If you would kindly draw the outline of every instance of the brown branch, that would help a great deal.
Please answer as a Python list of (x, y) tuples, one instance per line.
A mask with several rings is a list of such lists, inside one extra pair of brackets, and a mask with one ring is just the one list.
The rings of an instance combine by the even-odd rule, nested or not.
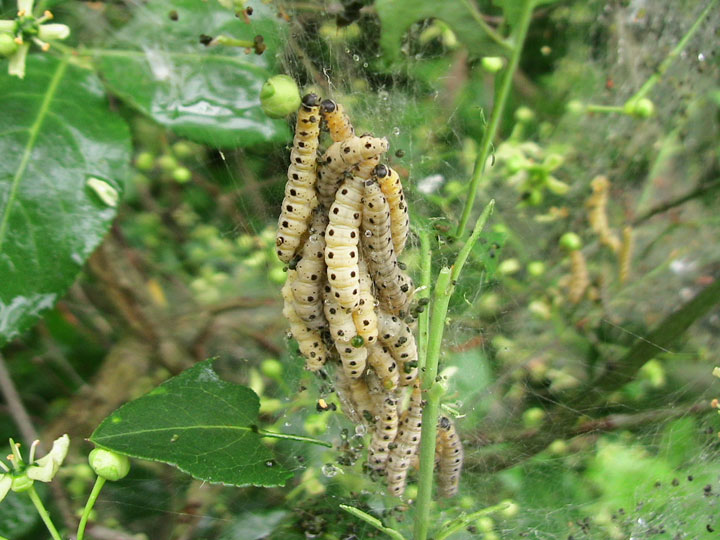
[(659, 204), (634, 219), (632, 225), (636, 226), (648, 220), (658, 214), (660, 214), (677, 207), (689, 201), (720, 188), (720, 178), (713, 181), (701, 184), (689, 192), (679, 197)]

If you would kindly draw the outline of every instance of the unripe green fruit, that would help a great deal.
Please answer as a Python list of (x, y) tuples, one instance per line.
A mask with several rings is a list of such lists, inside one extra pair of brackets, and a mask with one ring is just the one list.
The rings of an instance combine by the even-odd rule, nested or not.
[(282, 363), (275, 359), (270, 358), (262, 361), (260, 368), (262, 373), (266, 376), (275, 379), (277, 379), (281, 377), (283, 373), (283, 367)]
[(13, 54), (17, 51), (18, 45), (14, 40), (13, 35), (6, 33), (0, 33), (0, 56), (9, 56)]
[(186, 158), (191, 156), (193, 152), (193, 148), (191, 144), (183, 141), (178, 141), (172, 145), (173, 154), (179, 158)]
[(483, 69), (488, 72), (495, 73), (499, 71), (503, 68), (503, 59), (500, 57), (483, 57), (481, 61)]
[(523, 123), (527, 123), (533, 120), (536, 114), (529, 108), (525, 106), (520, 106), (515, 112), (515, 118), (518, 122)]
[(173, 179), (179, 183), (186, 183), (192, 179), (192, 173), (188, 168), (184, 167), (178, 167), (172, 171), (172, 175)]
[(138, 169), (142, 171), (149, 171), (153, 169), (154, 165), (155, 159), (152, 153), (148, 152), (142, 152), (137, 155), (136, 159), (135, 164)]
[(633, 114), (638, 117), (643, 118), (647, 118), (653, 115), (655, 111), (654, 105), (652, 101), (646, 98), (639, 99), (635, 105)]
[(530, 429), (537, 428), (541, 426), (545, 417), (545, 412), (541, 408), (537, 407), (527, 409), (522, 416), (523, 424), (525, 427)]
[(33, 485), (34, 481), (27, 476), (25, 473), (20, 476), (13, 477), (11, 486), (11, 490), (14, 492), (21, 493), (29, 490)]
[(160, 156), (157, 160), (157, 166), (161, 169), (166, 172), (171, 172), (178, 167), (178, 163), (176, 159), (172, 156), (167, 154)]
[(127, 456), (100, 448), (96, 448), (90, 452), (88, 460), (91, 467), (98, 476), (107, 480), (113, 481), (117, 481), (127, 476), (130, 469), (130, 462)]
[(276, 75), (267, 80), (262, 87), (260, 94), (261, 105), (264, 112), (271, 118), (282, 118), (296, 111), (300, 107), (301, 100), (298, 87), (294, 79), (287, 75)]
[(567, 103), (566, 109), (568, 113), (576, 115), (581, 114), (585, 111), (586, 107), (583, 103), (577, 100), (573, 100)]
[(541, 261), (533, 261), (527, 264), (527, 269), (528, 273), (532, 276), (537, 277), (542, 275), (545, 271), (545, 264)]
[(574, 233), (570, 232), (564, 234), (560, 239), (559, 244), (562, 248), (568, 251), (574, 251), (578, 250), (582, 248), (582, 241), (578, 235)]

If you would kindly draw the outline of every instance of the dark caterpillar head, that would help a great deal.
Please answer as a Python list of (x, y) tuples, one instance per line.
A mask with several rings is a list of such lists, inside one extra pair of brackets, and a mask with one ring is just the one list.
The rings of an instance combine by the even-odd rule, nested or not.
[(389, 173), (387, 166), (383, 164), (378, 164), (375, 168), (373, 172), (374, 175), (379, 178), (385, 178)]
[(314, 93), (309, 93), (302, 98), (302, 102), (304, 106), (309, 107), (315, 107), (319, 105), (320, 99), (318, 95)]
[(321, 107), (322, 112), (326, 113), (330, 113), (334, 112), (337, 108), (337, 105), (333, 100), (327, 99), (323, 101), (322, 100)]

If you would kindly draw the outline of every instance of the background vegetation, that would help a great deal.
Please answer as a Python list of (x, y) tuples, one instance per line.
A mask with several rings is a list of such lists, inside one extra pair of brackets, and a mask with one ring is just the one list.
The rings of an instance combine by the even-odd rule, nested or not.
[[(250, 386), (260, 397), (260, 422), (269, 430), (317, 437), (335, 448), (269, 439), (278, 464), (292, 472), (285, 487), (226, 487), (202, 483), (162, 464), (135, 460), (129, 477), (104, 489), (87, 534), (104, 539), (369, 538), (381, 533), (340, 509), (340, 503), (362, 508), (400, 530), (410, 529), (413, 485), (403, 501), (388, 496), (362, 472), (362, 438), (338, 411), (318, 411), (317, 399), (335, 400), (329, 386), (304, 371), (295, 344), (287, 341), (279, 290), (286, 276), (274, 253), (274, 226), (285, 180), (292, 123), (266, 118), (259, 105), (259, 88), (269, 75), (287, 72), (302, 86), (344, 103), (360, 131), (389, 137), (389, 160), (404, 178), (416, 232), (430, 232), (436, 271), (455, 248), (453, 237), (492, 107), (497, 75), (482, 57), (509, 56), (498, 35), (510, 35), (519, 21), (511, 1), (227, 2), (193, 0), (92, 2), (50, 0), (39, 3), (73, 31), (47, 53), (31, 50), (24, 81), (0, 73), (0, 337), (4, 402), (0, 404), (0, 438), (49, 441), (67, 432), (74, 443), (59, 480), (42, 493), (58, 523), (72, 530), (93, 483), (84, 440), (114, 409), (210, 356), (224, 379)], [(720, 529), (716, 508), (720, 470), (712, 372), (718, 347), (720, 134), (719, 11), (713, 8), (648, 95), (655, 107), (651, 114), (625, 114), (621, 108), (654, 74), (710, 2), (590, 1), (546, 2), (536, 8), (478, 195), (479, 206), (494, 197), (496, 210), (452, 297), (440, 368), (450, 387), (443, 406), (455, 413), (467, 454), (460, 495), (432, 507), (437, 522), (510, 499), (514, 505), (470, 523), (452, 538), (701, 538)], [(634, 247), (627, 258), (613, 251), (590, 226), (587, 203), (598, 175), (610, 179), (607, 219), (613, 236), (630, 229)], [(26, 498), (11, 493), (0, 505), (0, 534), (13, 539), (44, 538), (46, 533)], [(569, 231), (581, 237), (589, 282), (578, 302), (570, 301), (571, 259), (558, 240)], [(417, 278), (422, 254), (415, 236), (404, 260)], [(0, 0), (0, 18), (15, 18), (16, 2)], [(240, 46), (204, 44), (221, 35), (244, 41)], [(25, 409), (9, 397), (11, 380)], [(255, 55), (257, 35), (263, 36), (264, 52)]]

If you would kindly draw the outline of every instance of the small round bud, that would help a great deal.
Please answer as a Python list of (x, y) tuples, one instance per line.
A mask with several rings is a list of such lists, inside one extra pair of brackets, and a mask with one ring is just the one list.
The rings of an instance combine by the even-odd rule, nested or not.
[(176, 141), (172, 146), (172, 151), (174, 155), (181, 159), (190, 157), (193, 153), (194, 150), (192, 145), (190, 143), (183, 141)]
[(654, 114), (655, 110), (653, 102), (646, 98), (642, 98), (636, 101), (629, 101), (625, 106), (625, 110), (627, 113), (639, 118), (648, 118)]
[(568, 450), (568, 445), (563, 439), (557, 439), (551, 443), (548, 447), (548, 452), (554, 455), (558, 455), (558, 456), (566, 454)]
[(21, 474), (23, 475), (13, 477), (12, 479), (11, 490), (14, 492), (21, 493), (26, 491), (30, 489), (33, 485), (34, 481), (25, 474)]
[(128, 457), (124, 455), (100, 448), (96, 448), (90, 452), (88, 459), (90, 465), (94, 471), (99, 477), (112, 481), (117, 481), (127, 476), (130, 469), (130, 462)]
[(139, 170), (144, 171), (150, 171), (154, 166), (155, 159), (152, 153), (148, 152), (140, 152), (137, 156), (135, 161), (135, 165)]
[(517, 258), (511, 258), (503, 261), (498, 266), (498, 272), (504, 275), (511, 275), (517, 272), (521, 269), (521, 265)]
[(481, 61), (482, 66), (484, 70), (490, 73), (496, 73), (503, 68), (503, 59), (500, 57), (483, 57)]
[(582, 241), (580, 237), (574, 233), (570, 232), (564, 234), (560, 239), (559, 244), (562, 248), (568, 251), (574, 251), (578, 250), (582, 248)]
[(263, 360), (260, 367), (263, 374), (268, 377), (275, 379), (279, 379), (283, 374), (283, 367), (282, 363), (275, 359), (269, 358), (270, 359)]
[(166, 154), (157, 158), (156, 163), (157, 166), (164, 171), (169, 173), (173, 171), (178, 167), (178, 162), (172, 155)]
[(18, 45), (15, 41), (12, 35), (8, 33), (0, 33), (0, 55), (5, 57), (9, 56), (13, 54), (17, 51)]
[(546, 415), (542, 408), (536, 407), (527, 409), (522, 416), (523, 425), (529, 429), (539, 428), (542, 424)]
[(520, 508), (519, 505), (511, 500), (502, 501), (508, 505), (500, 512), (502, 516), (506, 518), (511, 518), (518, 514)]
[(581, 114), (585, 112), (586, 108), (584, 104), (578, 100), (572, 100), (567, 103), (566, 109), (568, 113), (575, 115)]
[(515, 119), (520, 123), (528, 123), (534, 119), (535, 113), (529, 108), (525, 106), (520, 106), (515, 112)]
[(475, 522), (475, 524), (480, 531), (485, 533), (493, 531), (495, 525), (493, 519), (488, 516), (484, 516), (479, 518)]
[(184, 167), (178, 167), (172, 171), (172, 175), (173, 179), (179, 183), (186, 183), (191, 180), (192, 176), (191, 172), (188, 168)]
[(545, 271), (545, 264), (541, 261), (533, 261), (527, 264), (527, 269), (528, 273), (532, 276), (537, 277), (542, 275)]
[(267, 80), (262, 87), (260, 94), (261, 105), (264, 112), (271, 118), (282, 118), (291, 114), (297, 110), (301, 104), (301, 100), (298, 87), (294, 79), (287, 75), (276, 75)]

